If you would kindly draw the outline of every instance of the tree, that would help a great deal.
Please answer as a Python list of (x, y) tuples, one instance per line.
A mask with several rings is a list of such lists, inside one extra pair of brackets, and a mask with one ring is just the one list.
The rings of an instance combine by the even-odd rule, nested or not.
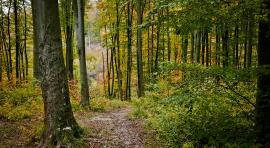
[(61, 33), (59, 16), (58, 7), (58, 2), (54, 0), (32, 0), (32, 10), (34, 17), (33, 16), (34, 32), (34, 37), (35, 47), (39, 52), (34, 55), (39, 60), (38, 64), (40, 81), (44, 105), (44, 110), (45, 114), (44, 119), (44, 130), (41, 142), (39, 147), (52, 147), (56, 146), (60, 147), (65, 146), (69, 143), (72, 138), (79, 137), (80, 133), (80, 129), (73, 115), (71, 107), (68, 87), (66, 71), (64, 64), (64, 59), (62, 50)]
[(269, 147), (270, 145), (270, 112), (270, 72), (269, 74), (270, 66), (270, 57), (269, 59), (270, 51), (270, 13), (269, 15), (270, 7), (270, 0), (262, 0), (261, 3), (261, 10), (262, 16), (264, 16), (265, 17), (260, 20), (259, 27), (259, 39), (258, 60), (258, 64), (261, 69), (261, 72), (258, 77), (258, 81), (257, 83), (258, 89), (256, 101), (256, 117), (257, 137), (257, 142), (265, 147)]
[(16, 54), (16, 79), (19, 79), (20, 77), (20, 37), (19, 30), (18, 15), (18, 11), (17, 0), (15, 0), (13, 1), (14, 11), (14, 18), (15, 32), (16, 40), (15, 38)]
[(138, 24), (137, 31), (137, 67), (138, 83), (138, 97), (140, 97), (144, 96), (144, 86), (143, 75), (143, 71), (142, 54), (142, 26), (143, 14), (142, 5), (143, 7), (143, 2), (142, 0), (138, 0), (137, 3), (137, 26)]
[(132, 15), (133, 5), (133, 1), (128, 0), (127, 7), (127, 32), (128, 42), (127, 49), (128, 47), (127, 56), (127, 72), (126, 76), (127, 74), (126, 83), (126, 99), (129, 100), (131, 99), (131, 81), (132, 65)]
[(73, 32), (72, 9), (72, 0), (68, 0), (64, 1), (65, 5), (64, 3), (65, 22), (66, 44), (66, 64), (68, 79), (71, 80), (74, 78), (73, 71)]
[(73, 4), (75, 19), (75, 24), (76, 36), (78, 52), (80, 65), (80, 74), (81, 92), (81, 104), (82, 106), (86, 106), (89, 105), (89, 88), (87, 74), (86, 64), (85, 45), (85, 40), (84, 33), (85, 35), (84, 26), (84, 0), (73, 0)]

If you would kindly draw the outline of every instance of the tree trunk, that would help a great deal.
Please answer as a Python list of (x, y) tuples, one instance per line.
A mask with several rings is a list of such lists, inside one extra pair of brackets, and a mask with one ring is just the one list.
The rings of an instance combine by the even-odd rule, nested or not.
[(66, 38), (66, 66), (68, 79), (71, 80), (74, 78), (73, 71), (73, 31), (72, 10), (72, 2), (71, 0), (67, 0), (65, 6), (65, 20)]
[(210, 61), (210, 56), (209, 41), (209, 36), (208, 29), (206, 29), (205, 32), (205, 39), (206, 53), (206, 62), (205, 60), (206, 64), (207, 68), (210, 64), (209, 65)]
[[(105, 40), (106, 54), (106, 59), (107, 73), (107, 93), (109, 98), (111, 96), (111, 92), (110, 85), (111, 87), (110, 79), (111, 75), (110, 74), (110, 70), (109, 55), (109, 51), (108, 42), (108, 38), (106, 35)], [(107, 26), (105, 25), (104, 29), (105, 27), (105, 33), (107, 36)]]
[(200, 31), (196, 31), (196, 46), (195, 51), (196, 49), (196, 56), (195, 54), (196, 58), (196, 63), (199, 64), (200, 62), (200, 48), (201, 42), (200, 44), (201, 40), (201, 36), (200, 38), (201, 34)]
[(191, 35), (191, 55), (190, 59), (191, 63), (194, 63), (194, 57), (195, 51), (194, 53), (195, 49), (195, 45), (194, 47), (195, 43), (194, 37), (195, 39), (194, 34), (194, 33), (192, 30)]
[(187, 63), (187, 58), (188, 44), (188, 35), (189, 34), (183, 35), (182, 39), (183, 37), (182, 41), (183, 39), (183, 42), (182, 45), (183, 43), (182, 48), (182, 63)]
[(16, 79), (18, 80), (20, 77), (20, 38), (19, 31), (18, 16), (18, 11), (17, 0), (13, 0), (14, 12), (14, 17), (15, 33), (15, 40), (16, 56)]
[(81, 91), (81, 105), (85, 107), (89, 105), (89, 88), (87, 74), (86, 64), (85, 45), (85, 40), (84, 33), (85, 35), (84, 26), (84, 4), (83, 0), (73, 0), (74, 10), (75, 19), (76, 27), (76, 35), (78, 52), (80, 65), (80, 73)]
[(73, 115), (70, 102), (68, 86), (65, 66), (64, 65), (64, 61), (62, 49), (61, 35), (59, 15), (58, 10), (58, 2), (54, 0), (32, 0), (32, 9), (34, 16), (41, 16), (33, 20), (35, 33), (34, 37), (35, 37), (35, 47), (40, 53), (37, 58), (39, 59), (39, 64), (40, 78), (42, 93), (44, 104), (44, 111), (45, 115), (44, 120), (44, 125), (45, 125), (40, 147), (66, 147), (75, 137), (79, 137), (81, 131)]
[(160, 24), (161, 26), (160, 21), (160, 14), (158, 14), (158, 18), (157, 22), (158, 20), (157, 27), (157, 34), (156, 32), (157, 36), (156, 41), (157, 41), (156, 45), (157, 47), (156, 48), (155, 63), (155, 72), (159, 71), (158, 70), (158, 66), (159, 60), (158, 62), (159, 58), (159, 54), (160, 44), (159, 46), (160, 42)]
[(26, 0), (23, 0), (23, 4), (24, 16), (24, 52), (25, 64), (25, 68), (26, 80), (28, 76), (28, 62), (27, 47), (27, 28), (28, 30), (27, 25), (27, 18), (26, 7), (26, 3), (25, 5)]
[(129, 100), (131, 99), (131, 82), (132, 66), (132, 15), (130, 10), (131, 8), (132, 3), (129, 1), (127, 5), (127, 31), (128, 43), (128, 47), (127, 64), (127, 72), (126, 89), (126, 99)]
[(260, 20), (259, 27), (259, 41), (258, 58), (258, 62), (259, 66), (262, 70), (262, 71), (258, 76), (258, 83), (257, 81), (258, 89), (256, 101), (256, 116), (257, 138), (257, 142), (265, 147), (270, 147), (270, 114), (270, 72), (269, 74), (270, 68), (270, 57), (269, 59), (270, 51), (270, 17), (269, 13), (270, 9), (270, 0), (262, 0), (261, 3), (261, 11), (262, 15), (260, 15), (265, 17)]
[(137, 67), (138, 83), (138, 97), (140, 97), (144, 96), (144, 85), (143, 74), (143, 70), (142, 53), (142, 26), (141, 28), (142, 22), (143, 12), (142, 10), (143, 2), (142, 0), (138, 0), (137, 3), (137, 26), (138, 24), (137, 31)]
[(201, 55), (202, 59), (201, 64), (204, 65), (205, 63), (205, 53), (206, 41), (205, 43), (206, 39), (206, 32), (204, 28), (202, 35), (202, 51)]
[(258, 89), (256, 103), (256, 116), (257, 138), (257, 142), (265, 147), (269, 147), (270, 145), (270, 115), (269, 117), (270, 111), (270, 72), (269, 74), (270, 68), (270, 49), (269, 51), (270, 43), (270, 13), (269, 15), (270, 7), (270, 1), (268, 0), (262, 0), (261, 3), (261, 16), (265, 17), (260, 20), (259, 27), (259, 40), (258, 59), (260, 71), (260, 73), (258, 76)]
[(12, 75), (13, 68), (12, 66), (12, 62), (11, 47), (11, 33), (10, 28), (11, 30), (10, 26), (11, 28), (10, 23), (11, 25), (10, 20), (10, 13), (12, 2), (12, 0), (10, 0), (9, 4), (8, 15), (8, 49), (9, 57), (9, 61), (10, 75)]
[(239, 29), (238, 25), (236, 25), (235, 30), (235, 36), (234, 43), (235, 41), (234, 54), (234, 63), (235, 67), (238, 67), (239, 63), (239, 40), (238, 42), (239, 34)]
[(227, 24), (225, 22), (224, 31), (222, 37), (222, 46), (223, 50), (222, 52), (223, 54), (222, 53), (223, 57), (223, 67), (228, 67), (229, 65), (229, 32)]
[(216, 47), (215, 45), (216, 49), (216, 65), (220, 66), (220, 33), (218, 25), (216, 25)]
[(254, 24), (252, 23), (254, 23), (253, 18), (253, 13), (251, 9), (248, 13), (249, 13), (248, 16), (247, 32), (248, 36), (247, 43), (247, 68), (250, 68), (252, 63), (252, 50), (253, 44), (252, 40), (253, 36), (253, 28)]
[(116, 18), (117, 16), (116, 21), (116, 35), (117, 51), (117, 60), (116, 58), (114, 59), (118, 61), (114, 64), (116, 64), (117, 75), (118, 83), (118, 91), (119, 97), (122, 101), (123, 97), (122, 84), (122, 78), (121, 65), (120, 48), (120, 22), (119, 5), (120, 4), (119, 0), (117, 0), (116, 3)]

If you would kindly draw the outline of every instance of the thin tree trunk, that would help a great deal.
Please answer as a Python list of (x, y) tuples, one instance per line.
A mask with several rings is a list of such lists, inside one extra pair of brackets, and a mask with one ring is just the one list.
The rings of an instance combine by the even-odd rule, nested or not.
[(80, 65), (80, 72), (81, 90), (81, 105), (85, 107), (89, 105), (89, 88), (87, 75), (86, 62), (85, 48), (84, 23), (84, 4), (83, 0), (73, 0), (74, 10), (76, 26), (76, 35), (78, 52)]
[(138, 0), (137, 3), (137, 26), (138, 24), (137, 33), (137, 67), (138, 83), (138, 97), (140, 97), (144, 96), (144, 85), (143, 70), (142, 53), (142, 27), (141, 29), (143, 15), (142, 6), (143, 6), (143, 2), (142, 0)]
[(103, 51), (102, 54), (102, 70), (103, 82), (104, 96), (106, 96), (106, 84), (105, 71), (105, 59)]
[(234, 63), (237, 68), (239, 64), (239, 40), (238, 42), (239, 34), (239, 29), (238, 25), (236, 25), (235, 30), (235, 41), (234, 39), (235, 43), (234, 51), (236, 51), (234, 53), (235, 57), (234, 55), (234, 60), (235, 62)]
[(206, 31), (204, 28), (202, 35), (202, 54), (201, 55), (202, 59), (201, 64), (204, 65), (205, 63), (205, 55), (206, 41)]
[(110, 69), (109, 56), (109, 50), (108, 43), (107, 30), (107, 26), (105, 25), (104, 29), (105, 27), (105, 33), (106, 35), (105, 40), (106, 54), (106, 58), (107, 72), (107, 86), (108, 84), (107, 89), (108, 97), (110, 97), (111, 95), (110, 85), (111, 87), (110, 83), (111, 85), (110, 81), (110, 77), (111, 77), (110, 73)]
[(11, 25), (10, 20), (10, 13), (12, 2), (12, 0), (10, 0), (9, 4), (8, 15), (8, 46), (9, 60), (10, 74), (11, 76), (12, 74), (13, 69), (12, 65), (12, 61), (11, 48), (11, 33), (10, 29)]
[(132, 3), (128, 0), (127, 9), (127, 31), (128, 43), (128, 47), (127, 64), (127, 78), (126, 83), (127, 81), (126, 88), (126, 99), (129, 100), (131, 99), (131, 81), (132, 65), (132, 15), (130, 11), (130, 6)]
[(194, 34), (194, 32), (191, 32), (191, 55), (190, 59), (191, 63), (194, 63), (195, 59), (194, 61), (195, 47), (195, 45), (194, 47), (195, 43), (194, 37), (195, 39)]
[(220, 66), (220, 32), (217, 24), (216, 26), (216, 65)]
[[(122, 83), (122, 76), (121, 67), (120, 50), (120, 29), (119, 31), (120, 27), (120, 22), (119, 5), (120, 4), (119, 0), (117, 0), (116, 3), (116, 17), (117, 15), (116, 22), (116, 35), (117, 51), (117, 59), (116, 68), (117, 72), (118, 86), (119, 97), (122, 101), (123, 98)], [(116, 58), (115, 59), (116, 61)]]
[(229, 33), (228, 26), (225, 22), (224, 31), (222, 37), (222, 44), (223, 52), (222, 50), (223, 56), (223, 67), (228, 67), (229, 65)]
[(196, 58), (196, 63), (199, 64), (200, 62), (200, 51), (201, 39), (201, 35), (200, 31), (196, 31), (196, 46), (195, 51), (196, 49), (196, 56), (195, 54)]
[(248, 19), (247, 30), (248, 35), (247, 44), (247, 68), (250, 68), (252, 64), (252, 50), (253, 44), (252, 40), (254, 32), (253, 34), (253, 25), (254, 27), (253, 18), (253, 13), (251, 10), (248, 15)]
[(73, 26), (72, 15), (73, 17), (72, 10), (72, 1), (70, 0), (68, 0), (64, 3), (66, 3), (65, 12), (65, 19), (66, 41), (66, 66), (68, 79), (71, 80), (74, 78), (73, 69)]
[(15, 33), (15, 39), (16, 55), (16, 77), (17, 81), (19, 79), (21, 75), (20, 70), (20, 38), (19, 31), (18, 16), (18, 11), (17, 0), (13, 0), (14, 13), (14, 17)]
[(209, 36), (208, 29), (206, 29), (205, 32), (205, 39), (206, 53), (206, 62), (205, 60), (206, 64), (207, 68), (210, 64), (209, 65), (210, 61), (210, 56), (209, 41)]
[(24, 16), (24, 51), (25, 65), (26, 78), (27, 80), (28, 74), (28, 62), (27, 47), (27, 19), (26, 6), (25, 1), (27, 0), (23, 0), (23, 4)]
[(157, 22), (158, 20), (157, 27), (157, 35), (156, 42), (157, 40), (156, 47), (157, 45), (156, 49), (155, 62), (155, 72), (159, 71), (158, 70), (158, 66), (159, 60), (158, 62), (159, 58), (159, 54), (160, 44), (159, 46), (160, 42), (160, 24), (161, 26), (160, 21), (160, 14), (158, 14), (158, 18)]

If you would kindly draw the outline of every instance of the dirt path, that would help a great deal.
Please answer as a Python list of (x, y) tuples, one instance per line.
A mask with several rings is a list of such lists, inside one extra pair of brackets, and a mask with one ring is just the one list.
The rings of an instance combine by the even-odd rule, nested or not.
[(139, 148), (144, 147), (145, 143), (146, 136), (148, 135), (142, 128), (142, 126), (141, 121), (133, 121), (129, 120), (128, 115), (132, 109), (128, 108), (122, 108), (124, 109), (119, 109), (115, 111), (107, 113), (99, 113), (92, 118), (86, 119), (80, 119), (79, 121), (81, 125), (85, 128), (90, 129), (89, 133), (90, 137), (87, 137), (87, 141), (90, 143), (90, 147), (97, 148), (103, 147), (132, 148)]

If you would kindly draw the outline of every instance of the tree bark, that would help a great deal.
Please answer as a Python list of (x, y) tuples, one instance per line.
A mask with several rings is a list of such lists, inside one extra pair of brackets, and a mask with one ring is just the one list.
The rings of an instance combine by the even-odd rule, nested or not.
[(229, 65), (229, 33), (228, 26), (225, 22), (224, 29), (224, 31), (222, 35), (222, 44), (223, 52), (222, 50), (223, 60), (222, 58), (223, 62), (223, 67), (228, 67)]
[(86, 64), (85, 45), (85, 38), (84, 33), (85, 35), (84, 26), (84, 1), (82, 0), (73, 0), (74, 9), (76, 32), (77, 46), (79, 58), (80, 66), (80, 74), (81, 92), (81, 105), (85, 107), (89, 105), (89, 88), (87, 74)]
[(15, 33), (15, 40), (16, 56), (16, 79), (18, 80), (20, 77), (20, 38), (19, 31), (18, 16), (18, 11), (17, 0), (13, 0), (14, 13), (14, 17)]
[(196, 49), (196, 56), (195, 54), (196, 58), (195, 56), (196, 59), (196, 63), (199, 64), (200, 62), (200, 53), (201, 39), (201, 35), (200, 31), (196, 31), (196, 46), (195, 51)]
[(25, 68), (26, 80), (28, 76), (28, 62), (27, 47), (27, 28), (28, 30), (27, 25), (27, 18), (26, 7), (26, 3), (25, 5), (26, 0), (23, 0), (23, 4), (24, 16), (24, 52), (25, 64)]
[(143, 2), (142, 0), (138, 0), (137, 3), (137, 26), (138, 24), (137, 31), (137, 67), (138, 83), (138, 97), (140, 97), (144, 96), (144, 88), (143, 71), (142, 54), (142, 26), (141, 28), (142, 22), (143, 12), (142, 10)]
[(132, 66), (132, 16), (131, 12), (133, 11), (130, 11), (132, 3), (128, 0), (127, 9), (127, 32), (128, 42), (128, 46), (127, 63), (127, 71), (126, 88), (126, 99), (129, 100), (131, 99), (131, 82)]
[(74, 78), (73, 69), (73, 32), (72, 9), (72, 2), (71, 0), (67, 0), (65, 6), (66, 4), (65, 11), (65, 20), (66, 38), (66, 66), (68, 79), (71, 80)]
[(265, 17), (260, 20), (259, 27), (259, 40), (258, 59), (258, 63), (260, 70), (261, 68), (261, 72), (258, 76), (258, 79), (257, 84), (258, 88), (256, 102), (256, 116), (257, 138), (257, 142), (263, 146), (261, 147), (270, 147), (270, 114), (270, 72), (270, 57), (269, 59), (270, 51), (270, 13), (269, 15), (270, 7), (270, 0), (262, 0), (261, 3), (261, 10), (262, 16), (264, 16)]
[(34, 37), (35, 46), (40, 54), (36, 57), (39, 61), (38, 65), (40, 73), (40, 80), (44, 105), (44, 125), (45, 125), (40, 147), (66, 147), (70, 142), (74, 138), (79, 137), (81, 131), (73, 115), (70, 102), (66, 71), (64, 64), (64, 59), (62, 49), (61, 35), (59, 15), (58, 10), (58, 2), (54, 0), (32, 0), (33, 15), (41, 17), (33, 20), (35, 33)]

